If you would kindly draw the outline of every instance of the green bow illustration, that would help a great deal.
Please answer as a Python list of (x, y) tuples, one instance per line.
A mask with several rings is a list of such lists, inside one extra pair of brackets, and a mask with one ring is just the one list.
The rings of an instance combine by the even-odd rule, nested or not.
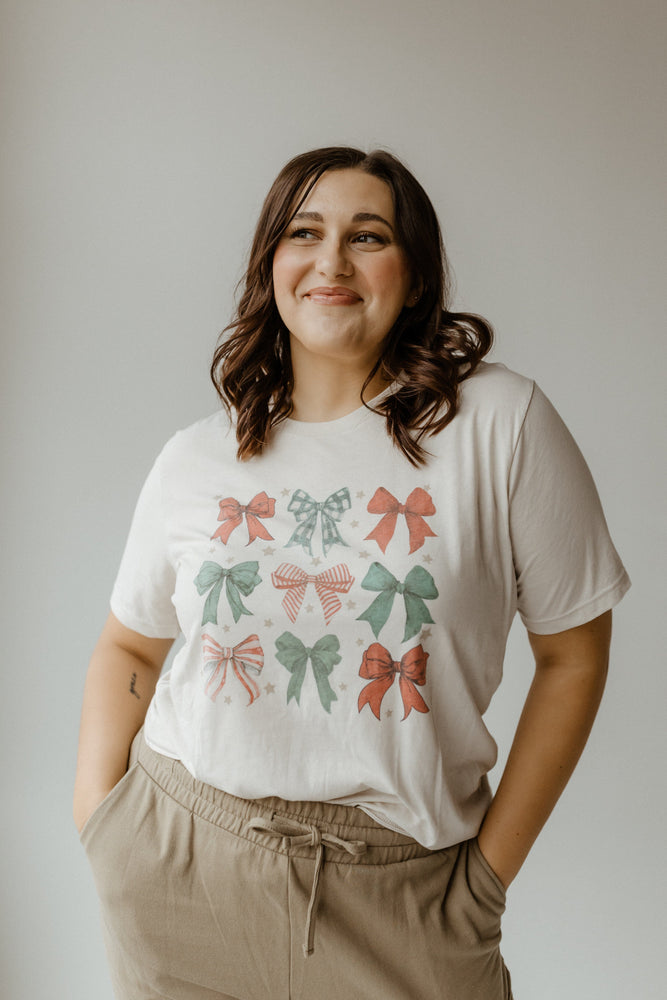
[(338, 698), (327, 680), (335, 665), (341, 661), (338, 638), (333, 635), (326, 635), (317, 641), (312, 648), (305, 647), (299, 638), (285, 631), (276, 641), (276, 658), (292, 673), (287, 690), (287, 703), (293, 697), (299, 705), (302, 686), (305, 678), (308, 659), (310, 659), (321, 704), (329, 714), (331, 703)]
[(413, 567), (406, 576), (404, 583), (400, 583), (387, 569), (377, 562), (373, 562), (361, 585), (363, 589), (380, 592), (369, 607), (356, 619), (368, 621), (377, 640), (391, 612), (395, 596), (400, 593), (405, 601), (406, 621), (403, 643), (418, 633), (423, 623), (435, 623), (423, 601), (438, 598), (439, 593), (431, 575), (421, 566)]
[(227, 569), (212, 561), (204, 561), (194, 582), (200, 595), (210, 591), (205, 603), (202, 620), (202, 626), (208, 623), (217, 624), (217, 609), (224, 582), (226, 589), (226, 595), (236, 623), (242, 615), (253, 615), (243, 604), (240, 595), (248, 596), (261, 581), (258, 571), (258, 561), (243, 562)]
[(296, 528), (285, 546), (301, 545), (305, 551), (312, 556), (311, 542), (318, 518), (319, 513), (321, 517), (323, 551), (325, 556), (334, 544), (348, 545), (341, 536), (336, 525), (351, 506), (350, 494), (348, 488), (342, 488), (330, 495), (324, 502), (316, 502), (305, 490), (297, 489), (291, 498), (287, 508), (295, 517), (298, 523)]

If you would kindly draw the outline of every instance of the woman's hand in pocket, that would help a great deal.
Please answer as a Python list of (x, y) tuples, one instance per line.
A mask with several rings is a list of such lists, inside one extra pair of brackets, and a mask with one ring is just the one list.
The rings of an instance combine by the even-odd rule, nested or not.
[(77, 788), (74, 798), (73, 805), (73, 815), (75, 824), (78, 832), (81, 833), (82, 829), (97, 807), (100, 805), (115, 786), (113, 784), (109, 787), (99, 787), (88, 789), (81, 789)]

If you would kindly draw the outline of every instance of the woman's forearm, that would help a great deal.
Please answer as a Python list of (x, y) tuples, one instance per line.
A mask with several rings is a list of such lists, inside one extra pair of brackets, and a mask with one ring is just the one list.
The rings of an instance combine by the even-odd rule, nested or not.
[(585, 625), (553, 636), (529, 636), (536, 659), (535, 676), (526, 700), (503, 775), (479, 833), (480, 849), (506, 887), (514, 878), (572, 774), (589, 735), (603, 692), (606, 675), (611, 625), (611, 612)]
[(79, 830), (94, 809), (121, 778), (127, 769), (129, 750), (133, 738), (142, 725), (159, 676), (161, 666), (172, 640), (151, 640), (125, 629), (111, 616), (94, 651), (86, 678), (81, 719), (73, 811), (76, 825)]

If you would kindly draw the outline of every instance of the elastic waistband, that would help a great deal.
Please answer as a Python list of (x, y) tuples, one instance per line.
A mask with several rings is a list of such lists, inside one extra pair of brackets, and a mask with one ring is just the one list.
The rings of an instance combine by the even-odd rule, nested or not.
[[(157, 753), (148, 746), (141, 729), (133, 741), (130, 756), (130, 765), (137, 763), (169, 797), (192, 813), (221, 828), (260, 847), (294, 856), (313, 857), (317, 845), (313, 843), (299, 843), (299, 838), (289, 836), (277, 837), (266, 829), (266, 823), (273, 828), (282, 820), (288, 825), (315, 826), (328, 841), (327, 858), (333, 863), (371, 865), (385, 865), (445, 852), (431, 851), (409, 837), (383, 827), (357, 807), (324, 802), (288, 801), (275, 797), (252, 800), (242, 799), (195, 779), (181, 762)], [(335, 849), (335, 838), (344, 841), (363, 841), (367, 847), (363, 853), (353, 854), (343, 848)], [(259, 817), (265, 821), (264, 828), (256, 822)]]

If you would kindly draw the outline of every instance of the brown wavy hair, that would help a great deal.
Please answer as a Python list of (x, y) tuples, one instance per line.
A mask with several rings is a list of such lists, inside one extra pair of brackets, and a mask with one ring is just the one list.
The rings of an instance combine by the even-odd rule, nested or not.
[(459, 383), (472, 374), (493, 343), (491, 324), (476, 314), (450, 311), (451, 275), (437, 218), (428, 196), (409, 170), (394, 155), (380, 149), (367, 154), (352, 147), (327, 147), (306, 152), (291, 159), (277, 176), (263, 204), (252, 244), (247, 269), (238, 286), (242, 291), (236, 313), (222, 334), (211, 364), (211, 377), (226, 410), (235, 409), (239, 459), (244, 460), (261, 453), (270, 440), (270, 430), (292, 413), (293, 378), (289, 334), (275, 304), (272, 274), (273, 254), (289, 223), (323, 173), (333, 170), (360, 169), (388, 183), (394, 202), (397, 239), (406, 255), (415, 287), (421, 288), (417, 305), (403, 309), (386, 338), (382, 354), (365, 381), (361, 394), (379, 370), (386, 381), (397, 383), (399, 388), (370, 409), (386, 417), (387, 432), (413, 465), (424, 464), (428, 453), (421, 443), (426, 435), (439, 433), (455, 416), (459, 404)]

